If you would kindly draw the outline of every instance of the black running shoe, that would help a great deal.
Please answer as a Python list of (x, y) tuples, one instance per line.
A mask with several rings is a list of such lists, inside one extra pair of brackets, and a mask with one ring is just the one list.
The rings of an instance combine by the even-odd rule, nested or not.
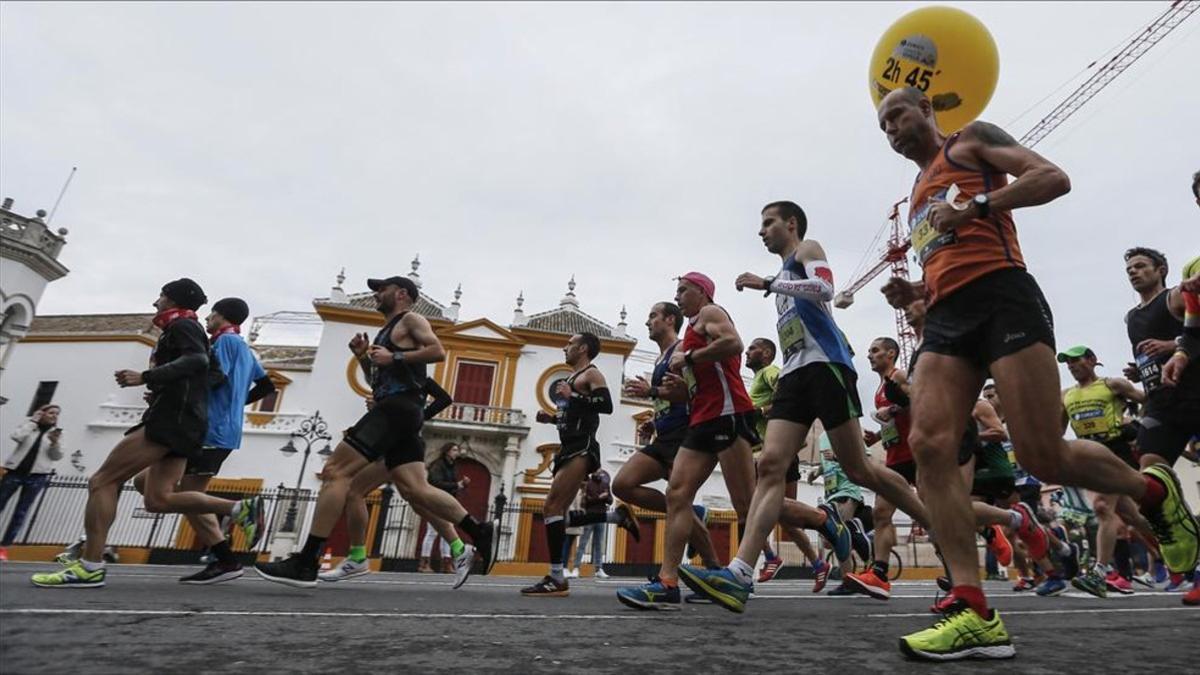
[(861, 520), (854, 518), (844, 522), (850, 532), (852, 548), (861, 561), (869, 561), (873, 560), (871, 542), (862, 529)]
[(318, 570), (317, 562), (299, 554), (295, 554), (282, 561), (262, 563), (255, 563), (254, 568), (257, 573), (266, 580), (299, 588), (312, 588), (317, 586)]
[(480, 574), (485, 575), (490, 574), (495, 564), (498, 553), (500, 538), (497, 534), (497, 523), (493, 519), (480, 523), (480, 536), (474, 539), (473, 544), (481, 562)]
[(635, 542), (640, 542), (640, 528), (638, 522), (627, 505), (623, 504), (619, 504), (615, 510), (619, 517), (618, 526), (626, 530)]
[(541, 581), (521, 590), (521, 594), (526, 597), (565, 597), (569, 595), (569, 588), (568, 583), (565, 579), (561, 582), (556, 580), (548, 574)]
[(227, 565), (219, 561), (214, 561), (197, 573), (179, 578), (179, 582), (183, 584), (196, 585), (209, 585), (234, 580), (244, 575), (242, 564), (235, 562)]

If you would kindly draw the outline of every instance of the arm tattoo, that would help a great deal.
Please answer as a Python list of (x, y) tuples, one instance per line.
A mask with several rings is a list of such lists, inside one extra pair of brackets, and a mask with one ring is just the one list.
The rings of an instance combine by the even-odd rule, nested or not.
[(998, 126), (987, 122), (977, 121), (971, 125), (971, 129), (974, 135), (986, 144), (993, 146), (1013, 146), (1018, 144), (1014, 138)]

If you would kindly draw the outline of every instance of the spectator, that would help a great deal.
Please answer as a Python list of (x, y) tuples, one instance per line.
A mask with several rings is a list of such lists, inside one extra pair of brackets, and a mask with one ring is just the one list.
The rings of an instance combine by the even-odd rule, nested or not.
[[(460, 445), (449, 441), (440, 447), (436, 458), (428, 468), (427, 479), (431, 485), (455, 496), (470, 483), (469, 477), (458, 478), (454, 464), (461, 452)], [(430, 573), (434, 571), (430, 564), (430, 558), (435, 540), (439, 539), (436, 529), (426, 522), (425, 534), (422, 543), (418, 572)], [(453, 561), (450, 555), (449, 543), (442, 539), (440, 543), (441, 567), (443, 573), (454, 573)]]
[[(583, 526), (574, 561), (574, 567), (578, 575), (584, 552), (587, 548), (590, 539), (592, 547), (591, 561), (595, 569), (595, 578), (608, 578), (607, 574), (603, 569), (605, 542), (607, 522), (603, 521)], [(610, 487), (611, 477), (604, 469), (598, 469), (585, 482), (582, 492), (582, 502), (583, 510), (590, 513), (606, 513), (613, 500)]]
[(17, 491), (21, 493), (8, 526), (0, 542), (0, 560), (7, 560), (7, 548), (21, 531), (30, 508), (42, 490), (46, 487), (53, 472), (53, 463), (62, 459), (61, 436), (62, 430), (56, 426), (61, 408), (53, 404), (47, 404), (38, 409), (28, 420), (20, 425), (10, 437), (18, 444), (14, 451), (3, 464), (3, 477), (0, 481), (0, 513), (4, 510), (9, 500)]

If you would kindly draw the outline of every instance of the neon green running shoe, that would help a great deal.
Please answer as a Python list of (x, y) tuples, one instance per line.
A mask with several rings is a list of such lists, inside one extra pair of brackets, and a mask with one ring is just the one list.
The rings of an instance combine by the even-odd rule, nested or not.
[(105, 585), (106, 568), (102, 568), (90, 572), (86, 570), (81, 562), (77, 560), (69, 563), (62, 569), (55, 572), (34, 574), (31, 578), (32, 583), (36, 586), (44, 588), (99, 588)]
[(992, 610), (992, 619), (986, 620), (961, 601), (955, 603), (933, 627), (900, 638), (900, 651), (910, 658), (937, 661), (948, 661), (972, 658), (979, 659), (1002, 659), (1015, 657), (1015, 650), (997, 611)]
[(265, 530), (265, 510), (263, 498), (260, 496), (241, 500), (239, 511), (233, 522), (241, 528), (245, 538), (247, 550), (251, 550), (257, 545)]
[(1172, 573), (1185, 573), (1194, 569), (1200, 556), (1200, 530), (1184, 499), (1179, 481), (1172, 469), (1164, 464), (1156, 464), (1142, 470), (1143, 474), (1157, 480), (1165, 487), (1166, 497), (1160, 508), (1152, 512), (1143, 511), (1157, 539), (1166, 566)]

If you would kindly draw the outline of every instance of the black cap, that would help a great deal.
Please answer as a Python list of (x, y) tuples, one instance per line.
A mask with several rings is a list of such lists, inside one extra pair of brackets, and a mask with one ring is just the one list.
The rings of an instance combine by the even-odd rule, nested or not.
[(249, 317), (249, 309), (247, 304), (244, 300), (234, 297), (228, 297), (220, 300), (213, 304), (212, 311), (216, 312), (232, 324), (240, 326)]
[(391, 285), (395, 285), (404, 289), (413, 300), (415, 302), (418, 297), (418, 289), (414, 281), (408, 277), (398, 276), (393, 276), (381, 279), (371, 278), (367, 280), (368, 287), (373, 291), (377, 291), (386, 286)]
[(161, 293), (177, 305), (185, 309), (195, 311), (208, 301), (200, 285), (189, 278), (185, 277), (169, 282), (162, 287)]

